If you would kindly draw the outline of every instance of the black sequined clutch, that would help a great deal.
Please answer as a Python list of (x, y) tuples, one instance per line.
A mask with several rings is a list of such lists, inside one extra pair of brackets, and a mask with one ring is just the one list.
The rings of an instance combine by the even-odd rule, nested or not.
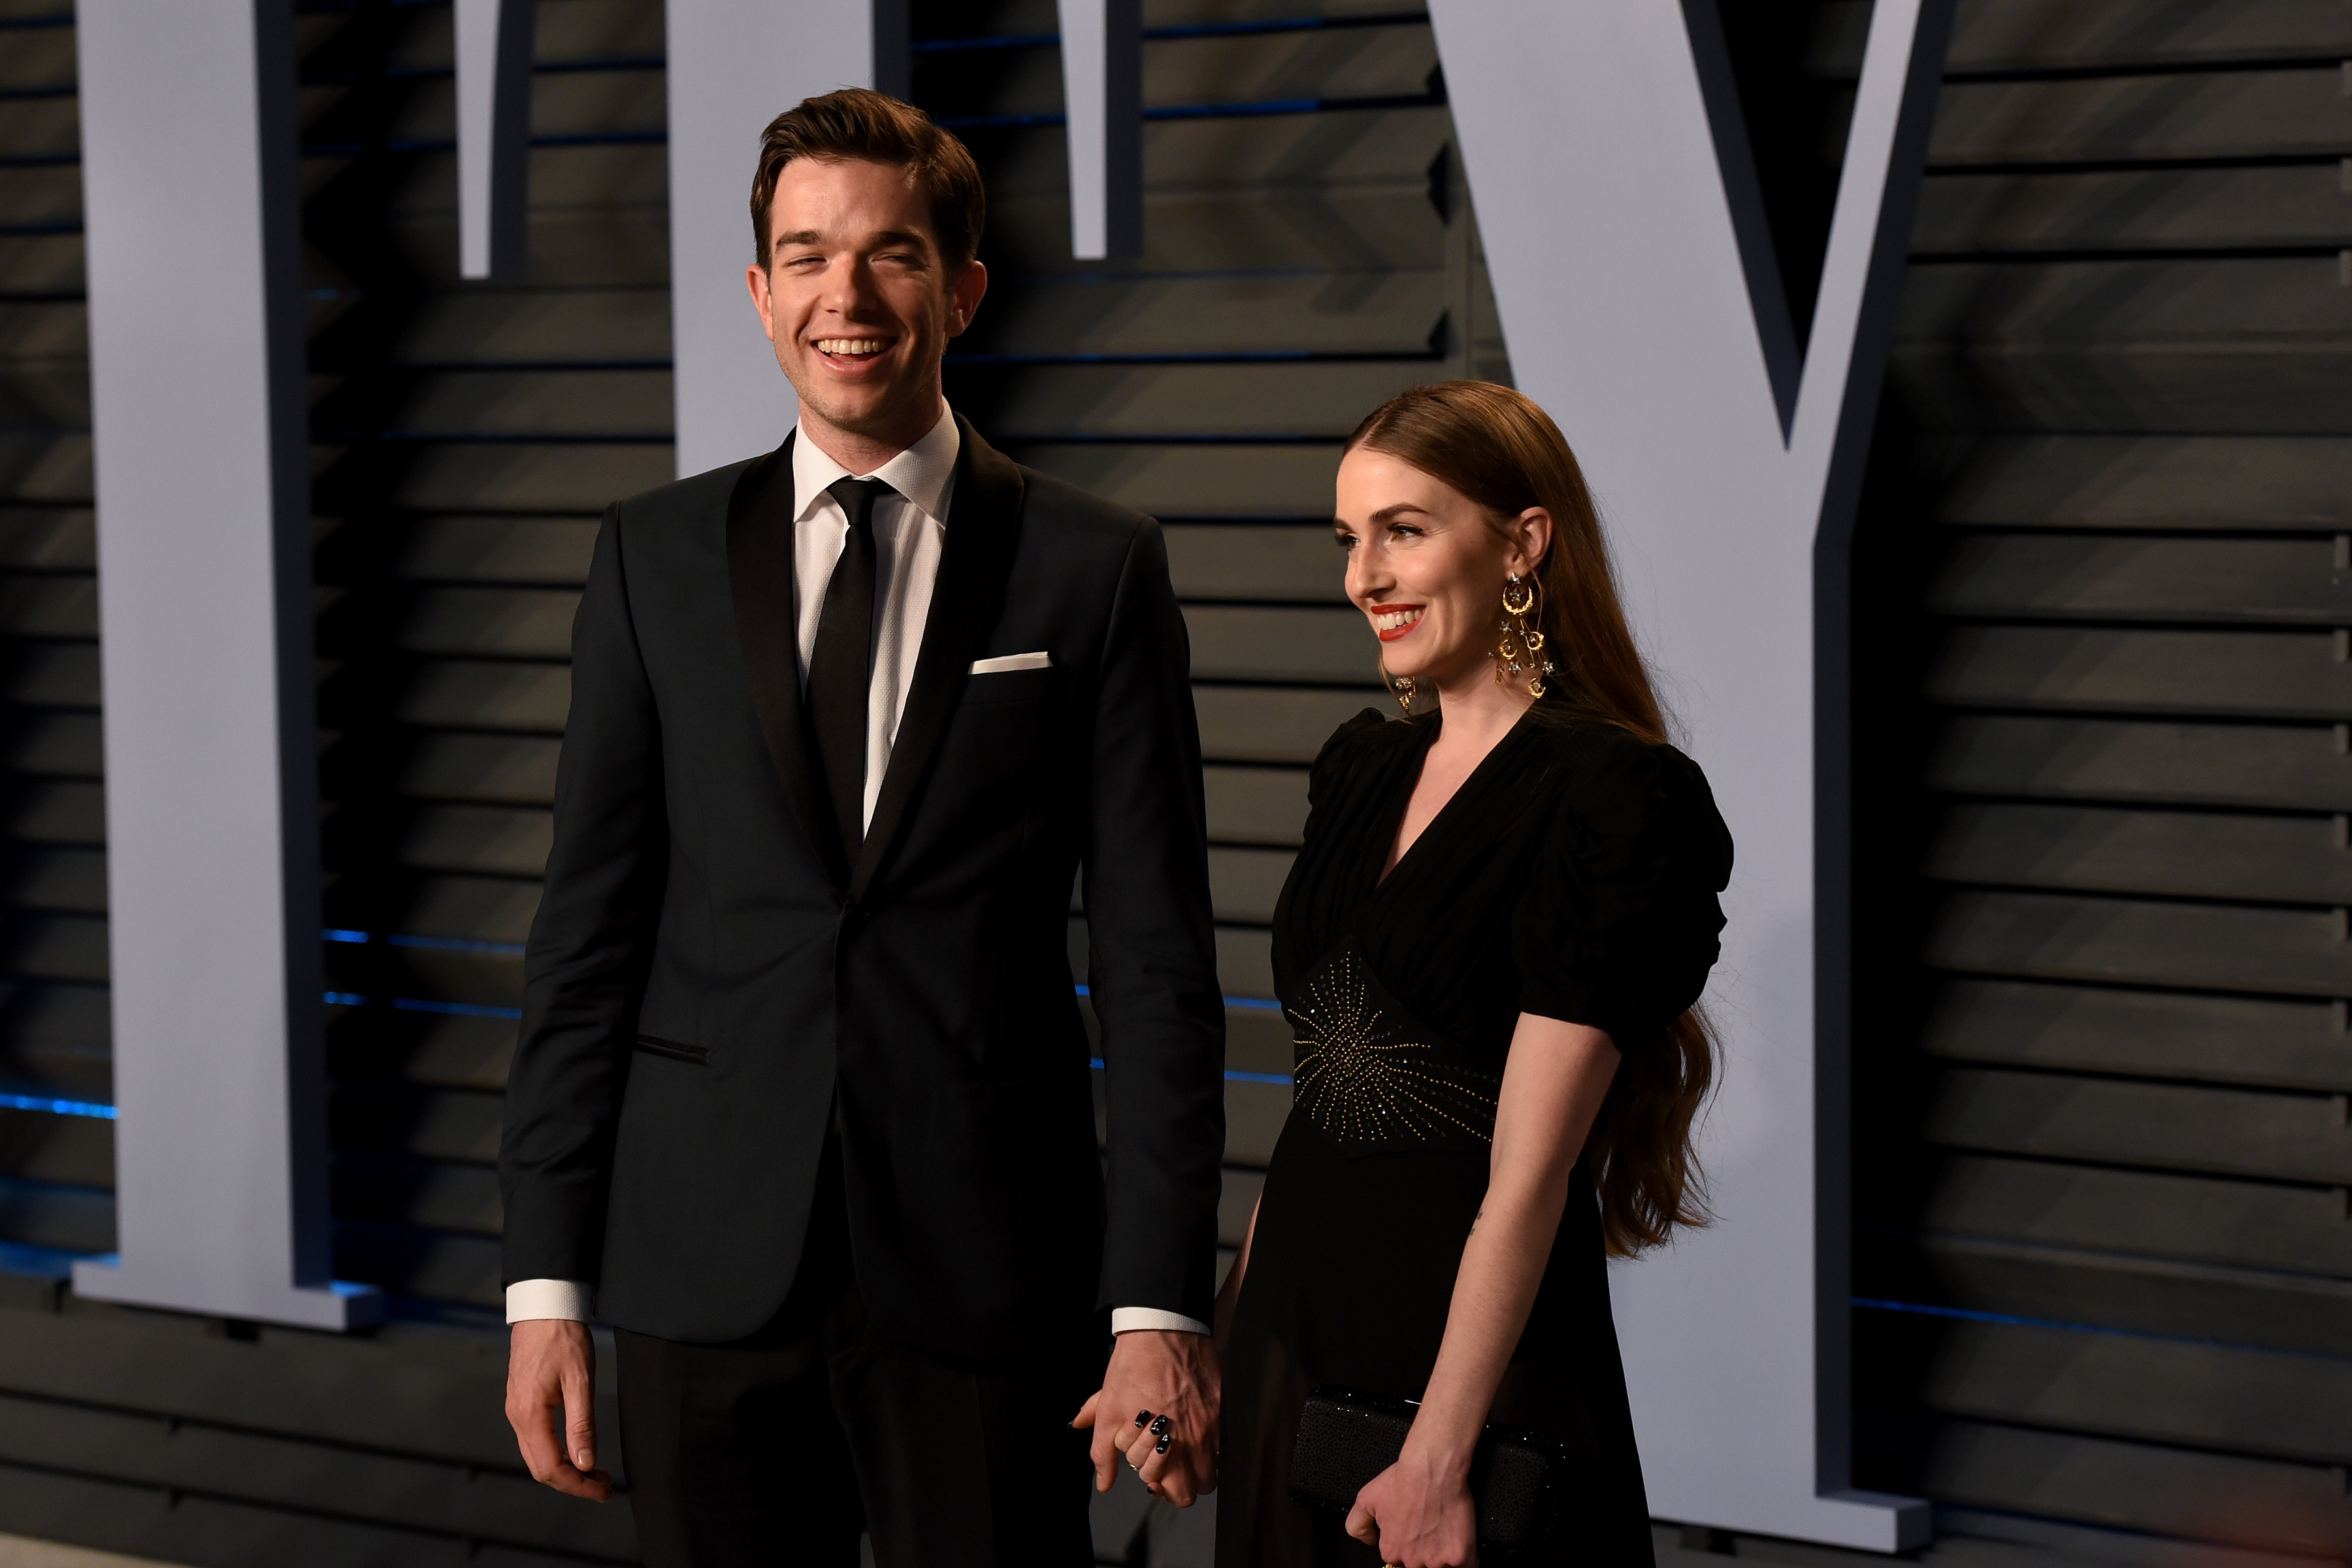
[[(1407, 1402), (1325, 1386), (1313, 1390), (1303, 1407), (1292, 1458), (1290, 1490), (1294, 1500), (1314, 1507), (1348, 1510), (1363, 1487), (1398, 1460), (1417, 1406)], [(1490, 1425), (1481, 1434), (1473, 1461), (1471, 1485), (1478, 1517), (1480, 1548), (1506, 1553), (1539, 1540), (1549, 1521), (1554, 1487), (1562, 1461), (1557, 1447), (1536, 1436)]]

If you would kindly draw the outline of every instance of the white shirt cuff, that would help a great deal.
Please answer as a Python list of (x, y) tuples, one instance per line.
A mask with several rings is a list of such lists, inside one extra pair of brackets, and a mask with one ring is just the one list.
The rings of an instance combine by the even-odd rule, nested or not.
[[(1213, 1331), (1209, 1325), (1183, 1315), (1161, 1310), (1138, 1307), (1114, 1308), (1111, 1316), (1111, 1328), (1114, 1334), (1135, 1331), (1163, 1331), (1209, 1335)], [(513, 1289), (509, 1287), (509, 1301)]]
[(592, 1318), (593, 1288), (583, 1282), (541, 1279), (519, 1281), (505, 1287), (506, 1321), (510, 1324), (530, 1320), (566, 1320), (586, 1321)]

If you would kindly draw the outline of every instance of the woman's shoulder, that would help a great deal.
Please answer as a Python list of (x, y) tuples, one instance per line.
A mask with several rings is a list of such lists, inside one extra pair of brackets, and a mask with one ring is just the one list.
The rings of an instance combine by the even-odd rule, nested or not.
[(1376, 709), (1366, 708), (1339, 725), (1320, 748), (1310, 771), (1310, 801), (1325, 798), (1331, 788), (1341, 785), (1368, 761), (1403, 742), (1415, 731), (1412, 723), (1395, 721)]
[(1673, 824), (1712, 839), (1725, 835), (1706, 776), (1696, 763), (1668, 742), (1648, 741), (1613, 723), (1571, 717), (1537, 726), (1538, 742), (1555, 784), (1550, 793), (1562, 816), (1579, 818), (1588, 825), (1607, 824), (1629, 829), (1638, 824)]

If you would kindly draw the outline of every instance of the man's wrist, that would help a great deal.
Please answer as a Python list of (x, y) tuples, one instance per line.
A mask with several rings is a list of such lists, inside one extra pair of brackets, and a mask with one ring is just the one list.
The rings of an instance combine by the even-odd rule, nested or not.
[(548, 1279), (517, 1281), (505, 1287), (506, 1321), (509, 1324), (535, 1320), (564, 1320), (586, 1322), (593, 1315), (593, 1289), (584, 1282)]
[(1210, 1325), (1181, 1314), (1159, 1309), (1138, 1307), (1114, 1308), (1111, 1314), (1111, 1328), (1114, 1335), (1137, 1331), (1159, 1331), (1209, 1335), (1213, 1332)]

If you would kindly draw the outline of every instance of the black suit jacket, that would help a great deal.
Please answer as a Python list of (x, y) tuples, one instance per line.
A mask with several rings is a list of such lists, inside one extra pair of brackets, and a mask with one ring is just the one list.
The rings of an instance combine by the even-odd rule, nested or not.
[[(523, 1022), (506, 1100), (504, 1278), (593, 1280), (603, 1319), (669, 1340), (714, 1343), (751, 1333), (779, 1308), (796, 1271), (824, 1132), (838, 1102), (854, 1267), (877, 1329), (903, 1345), (972, 1366), (1065, 1350), (1116, 1304), (1210, 1316), (1223, 1130), (1223, 1010), (1215, 966), (1188, 645), (1156, 523), (1011, 462), (965, 426), (938, 577), (918, 663), (862, 856), (845, 866), (803, 710), (795, 648), (791, 447), (622, 501), (606, 513), (574, 630), (573, 686), (543, 899), (528, 943)], [(1098, 1157), (1087, 1039), (1066, 953), (1070, 889), (1081, 865), (1108, 1097), (1108, 1177)], [(970, 675), (974, 660), (1040, 650), (1052, 668)]]

